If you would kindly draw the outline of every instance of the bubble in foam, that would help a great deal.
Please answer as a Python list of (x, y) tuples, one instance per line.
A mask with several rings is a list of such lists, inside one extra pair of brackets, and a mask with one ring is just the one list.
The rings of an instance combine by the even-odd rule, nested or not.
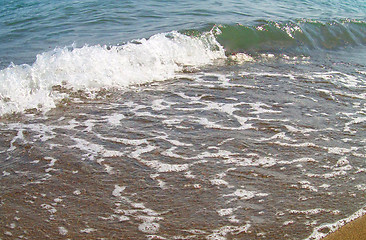
[(255, 192), (244, 190), (246, 189), (238, 189), (232, 194), (242, 199), (250, 199), (254, 197), (255, 196)]
[(59, 233), (59, 234), (64, 236), (67, 235), (68, 231), (66, 228), (61, 226), (62, 227), (58, 227)]
[(117, 185), (115, 185), (115, 189), (113, 190), (112, 195), (116, 197), (120, 197), (122, 192), (124, 191), (126, 187), (124, 186), (121, 187)]
[(153, 222), (143, 222), (143, 223), (139, 225), (138, 229), (142, 232), (150, 234), (154, 234), (157, 233), (160, 227), (161, 226), (157, 223)]

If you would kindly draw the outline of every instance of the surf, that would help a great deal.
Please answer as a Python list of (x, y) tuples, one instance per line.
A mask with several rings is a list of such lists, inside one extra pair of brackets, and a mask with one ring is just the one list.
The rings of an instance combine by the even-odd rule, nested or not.
[(20, 65), (12, 65), (0, 72), (0, 115), (11, 113), (21, 112), (27, 109), (36, 109), (44, 112), (55, 107), (60, 100), (67, 97), (67, 93), (61, 93), (52, 89), (57, 86), (74, 91), (80, 90), (88, 92), (111, 88), (125, 88), (132, 85), (144, 84), (155, 81), (161, 81), (175, 77), (175, 73), (182, 71), (187, 66), (197, 67), (208, 64), (217, 58), (225, 58), (225, 51), (210, 32), (197, 37), (192, 37), (173, 31), (174, 32), (156, 34), (148, 39), (141, 39), (132, 41), (121, 46), (86, 46), (79, 48), (70, 47), (60, 48), (37, 55), (36, 61), (31, 65), (26, 64)]
[(126, 43), (109, 46), (105, 45), (86, 46), (81, 47), (69, 46), (38, 54), (33, 64), (12, 65), (0, 71), (0, 115), (23, 112), (29, 109), (45, 112), (56, 107), (58, 103), (69, 96), (68, 91), (56, 91), (61, 88), (72, 92), (81, 91), (88, 93), (107, 89), (125, 89), (131, 86), (166, 80), (175, 78), (179, 73), (191, 68), (196, 69), (209, 64), (213, 64), (215, 60), (223, 59), (235, 64), (240, 64), (253, 61), (259, 56), (287, 55), (298, 56), (311, 56), (314, 52), (323, 51), (335, 51), (349, 47), (356, 47), (360, 45), (366, 45), (366, 23), (360, 20), (344, 19), (325, 22), (307, 19), (302, 19), (294, 21), (273, 21), (257, 20), (255, 24), (248, 25), (236, 24), (212, 24), (202, 29), (182, 30), (156, 34), (148, 38), (137, 39)]

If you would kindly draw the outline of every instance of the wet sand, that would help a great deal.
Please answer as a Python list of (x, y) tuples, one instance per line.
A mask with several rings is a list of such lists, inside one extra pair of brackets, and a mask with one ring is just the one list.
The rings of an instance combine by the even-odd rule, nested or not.
[(333, 233), (330, 234), (324, 238), (322, 239), (325, 240), (362, 240), (366, 239), (366, 215), (363, 215), (363, 216), (345, 225)]

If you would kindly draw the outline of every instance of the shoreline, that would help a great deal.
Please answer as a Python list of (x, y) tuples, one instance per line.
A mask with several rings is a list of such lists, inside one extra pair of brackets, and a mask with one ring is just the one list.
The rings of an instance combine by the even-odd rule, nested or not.
[(366, 233), (366, 216), (364, 213), (363, 215), (347, 223), (339, 228), (335, 231), (322, 238), (322, 240), (358, 240), (365, 239)]
[(319, 226), (315, 228), (313, 232), (309, 237), (303, 240), (348, 240), (346, 239), (353, 240), (361, 240), (365, 239), (366, 233), (366, 206), (364, 206), (350, 216), (346, 218), (341, 219), (333, 223), (327, 223)]

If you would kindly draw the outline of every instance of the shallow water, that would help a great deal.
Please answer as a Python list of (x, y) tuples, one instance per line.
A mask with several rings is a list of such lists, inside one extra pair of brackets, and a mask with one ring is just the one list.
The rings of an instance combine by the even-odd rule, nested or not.
[(327, 1), (274, 2), (204, 1), (198, 3), (148, 0), (143, 3), (102, 1), (61, 1), (51, 4), (46, 1), (11, 1), (0, 7), (0, 35), (3, 43), (0, 47), (0, 203), (0, 239), (317, 239), (334, 230), (343, 222), (365, 213), (366, 125), (365, 7), (362, 1), (343, 2)]
[[(198, 72), (182, 74), (174, 79), (160, 83), (154, 83), (124, 91), (99, 92), (99, 96), (91, 98), (75, 93), (74, 99), (44, 114), (28, 114), (2, 121), (1, 180), (2, 236), (22, 237), (32, 239), (66, 237), (70, 238), (181, 239), (303, 239), (309, 236), (314, 228), (346, 217), (364, 206), (365, 178), (365, 97), (364, 66), (354, 65), (352, 76), (338, 71), (343, 62), (333, 61), (332, 66), (320, 66), (308, 58), (273, 57), (263, 56), (254, 63), (205, 67)], [(320, 232), (325, 233), (330, 230), (325, 227)], [(33, 228), (36, 221), (39, 228)]]

